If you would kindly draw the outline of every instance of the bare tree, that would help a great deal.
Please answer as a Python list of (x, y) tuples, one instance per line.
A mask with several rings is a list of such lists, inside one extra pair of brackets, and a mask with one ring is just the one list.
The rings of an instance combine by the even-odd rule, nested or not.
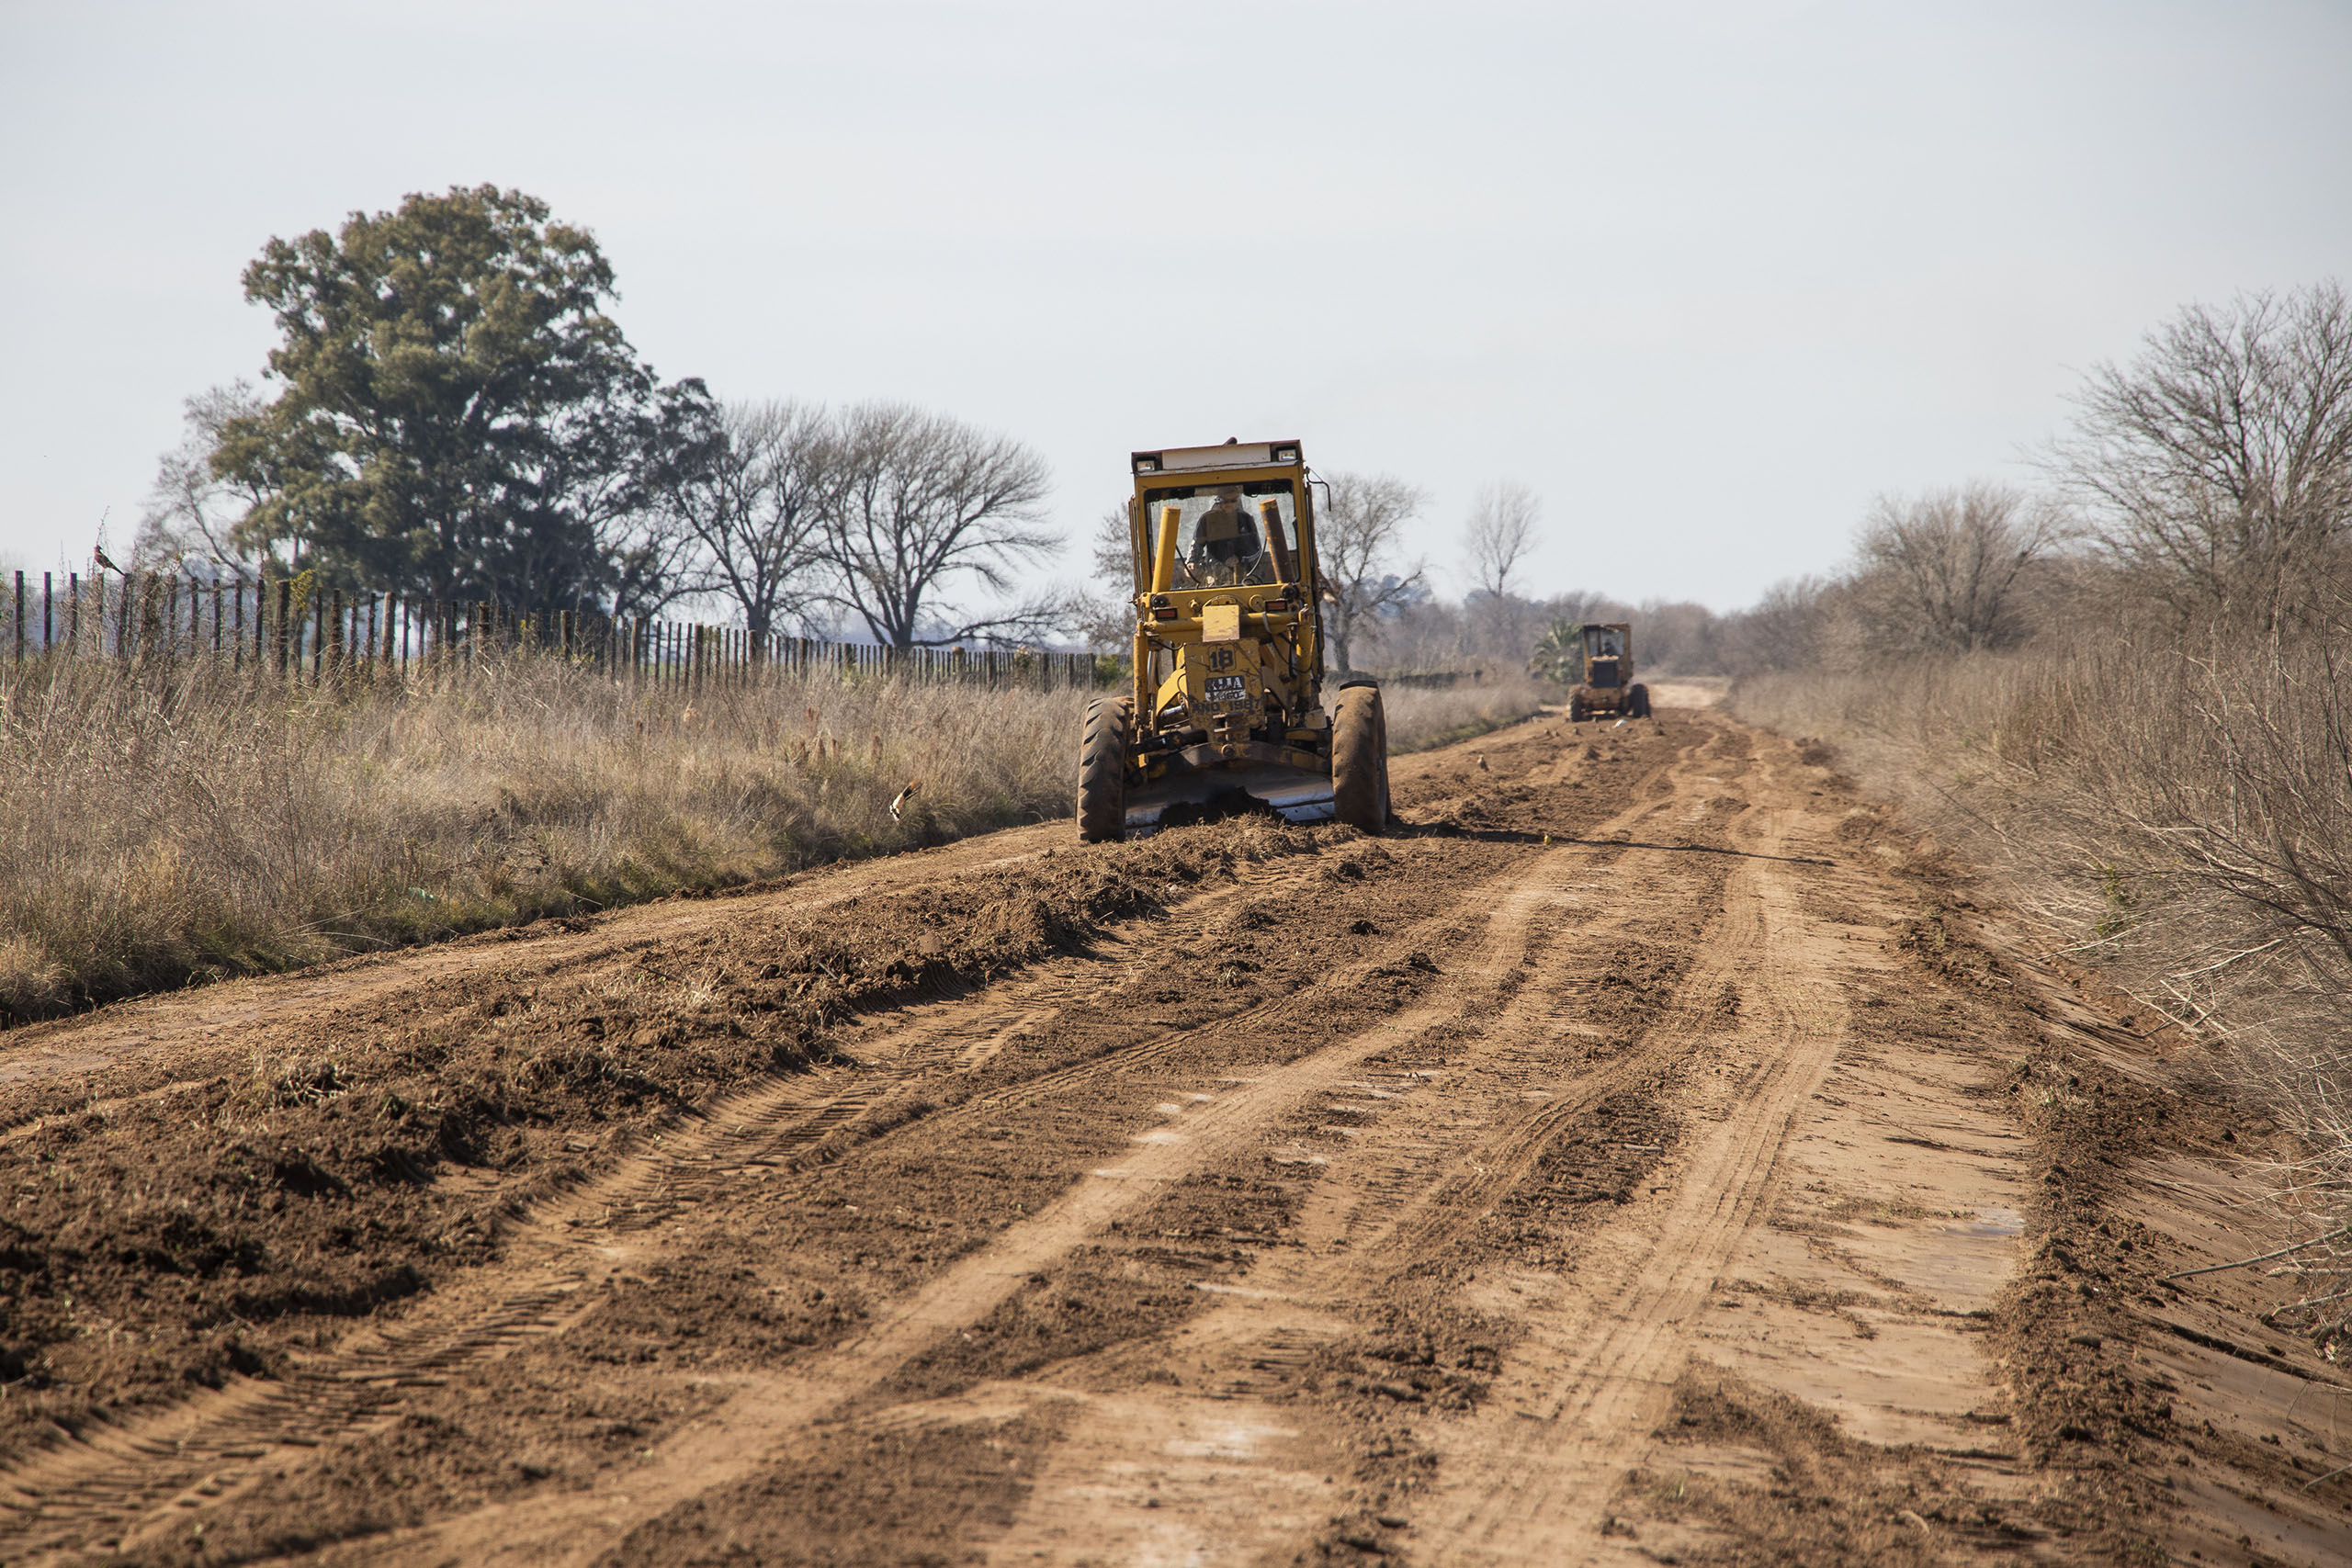
[(1088, 647), (1098, 651), (1126, 651), (1136, 628), (1136, 612), (1130, 600), (1135, 591), (1136, 556), (1126, 502), (1114, 503), (1097, 521), (1090, 543), (1090, 585), (1075, 596), (1069, 623)]
[(1325, 623), (1340, 671), (1351, 671), (1354, 638), (1376, 617), (1426, 597), (1425, 565), (1418, 560), (1404, 568), (1392, 564), (1408, 525), (1428, 502), (1424, 491), (1396, 477), (1336, 474), (1329, 477), (1329, 500), (1316, 519), (1315, 539), (1326, 610)]
[(1541, 509), (1540, 500), (1526, 484), (1507, 480), (1483, 486), (1476, 492), (1464, 533), (1464, 552), (1475, 577), (1474, 587), (1498, 600), (1509, 596), (1512, 575), (1534, 542)]
[(835, 439), (823, 410), (788, 401), (732, 402), (715, 412), (704, 436), (690, 443), (660, 488), (660, 505), (693, 552), (668, 574), (673, 592), (717, 592), (734, 602), (752, 636), (763, 638), (822, 592), (816, 575), (827, 561), (824, 498), (833, 475)]
[(835, 425), (835, 480), (827, 488), (824, 536), (834, 581), (824, 600), (861, 619), (876, 640), (896, 647), (947, 644), (977, 637), (999, 637), (1041, 630), (1069, 615), (1068, 603), (1038, 596), (994, 614), (966, 618), (941, 602), (945, 588), (958, 577), (973, 579), (1001, 595), (1014, 588), (1013, 568), (1044, 556), (1060, 543), (1060, 536), (1037, 526), (1037, 509), (1049, 490), (1049, 469), (1042, 457), (1020, 443), (901, 403), (874, 403), (845, 410)]
[(270, 550), (272, 541), (254, 537), (245, 525), (264, 495), (250, 484), (219, 478), (212, 461), (229, 421), (255, 413), (264, 403), (251, 384), (240, 379), (184, 400), (183, 440), (159, 458), (156, 476), (133, 545), (133, 565), (144, 569), (175, 569), (190, 560), (202, 560), (227, 576), (245, 581)]
[(2053, 447), (2049, 463), (2075, 498), (2090, 509), (2105, 548), (2180, 615), (2211, 615), (2239, 625), (2274, 627), (2316, 605), (2344, 569), (2346, 536), (2352, 525), (2352, 309), (2340, 285), (2331, 280), (2280, 297), (2258, 292), (2224, 308), (2191, 307), (2153, 334), (2131, 366), (2100, 365), (2080, 395), (2075, 429)]
[(1091, 541), (1091, 575), (1106, 582), (1122, 598), (1133, 592), (1136, 564), (1136, 550), (1127, 502), (1115, 502), (1098, 518)]
[(1838, 640), (1845, 583), (1815, 575), (1779, 581), (1767, 589), (1754, 607), (1724, 617), (1714, 628), (1713, 642), (1722, 669), (1734, 675), (1819, 669), (1830, 660)]
[(1859, 566), (1848, 592), (1867, 645), (1880, 652), (1928, 651), (1960, 653), (2013, 645), (2023, 637), (2022, 587), (2026, 572), (2056, 544), (2061, 535), (2051, 512), (2011, 490), (1978, 483), (1905, 500), (1880, 498), (1858, 537)]

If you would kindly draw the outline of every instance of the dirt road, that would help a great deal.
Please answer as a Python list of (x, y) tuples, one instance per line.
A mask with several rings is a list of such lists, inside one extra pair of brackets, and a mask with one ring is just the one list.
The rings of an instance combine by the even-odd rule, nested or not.
[[(1400, 829), (1385, 839), (1233, 820), (1090, 851), (1056, 823), (763, 889), (137, 1004), (0, 1037), (0, 1154), (8, 1163), (0, 1562), (731, 1564), (2139, 1561), (2342, 1562), (2352, 1488), (2334, 1478), (2333, 1372), (2256, 1324), (2267, 1286), (2228, 1274), (2189, 1294), (2160, 1274), (2256, 1248), (2221, 1159), (2227, 1115), (2200, 1107), (2160, 1030), (2005, 945), (2003, 928), (1807, 753), (1708, 711), (1676, 708), (1642, 726), (1531, 725), (1396, 764)], [(2322, 1399), (2271, 1399), (2248, 1367)]]

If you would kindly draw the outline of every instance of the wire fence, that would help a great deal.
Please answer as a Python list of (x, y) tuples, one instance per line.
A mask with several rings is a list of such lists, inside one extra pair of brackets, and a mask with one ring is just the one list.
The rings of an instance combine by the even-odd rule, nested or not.
[(6, 637), (0, 653), (17, 665), (60, 657), (155, 662), (203, 658), (289, 681), (322, 682), (462, 671), (490, 654), (537, 653), (595, 668), (617, 682), (684, 688), (822, 671), (991, 685), (1097, 686), (1124, 681), (1124, 662), (1086, 653), (1021, 648), (899, 647), (752, 632), (739, 627), (650, 617), (616, 617), (587, 610), (523, 612), (493, 603), (322, 588), (308, 574), (276, 581), (220, 581), (160, 572), (41, 573), (37, 583), (17, 570), (5, 607)]

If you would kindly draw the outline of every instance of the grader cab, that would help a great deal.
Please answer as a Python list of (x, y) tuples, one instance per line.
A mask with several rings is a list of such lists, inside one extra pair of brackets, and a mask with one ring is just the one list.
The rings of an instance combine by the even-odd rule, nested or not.
[(1091, 705), (1080, 746), (1078, 812), (1080, 840), (1098, 843), (1155, 829), (1171, 808), (1213, 809), (1254, 799), (1296, 823), (1334, 819), (1377, 832), (1388, 816), (1385, 719), (1377, 683), (1361, 676), (1342, 682), (1330, 713), (1321, 704), (1324, 656), (1311, 481), (1296, 440), (1133, 453), (1129, 515), (1136, 614), (1131, 692)]

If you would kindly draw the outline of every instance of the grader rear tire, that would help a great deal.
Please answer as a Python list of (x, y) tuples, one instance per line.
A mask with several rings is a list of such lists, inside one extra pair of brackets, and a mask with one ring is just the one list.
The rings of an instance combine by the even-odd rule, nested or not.
[(1369, 833), (1380, 833), (1387, 819), (1387, 798), (1385, 715), (1378, 688), (1367, 684), (1348, 687), (1340, 693), (1333, 720), (1332, 773), (1337, 820)]
[(1647, 718), (1652, 716), (1650, 697), (1645, 685), (1636, 684), (1629, 691), (1631, 716), (1636, 718)]
[(1130, 716), (1128, 700), (1100, 697), (1089, 705), (1081, 743), (1077, 795), (1077, 816), (1080, 842), (1119, 842), (1125, 836), (1125, 790)]
[(1584, 692), (1579, 688), (1571, 693), (1569, 704), (1568, 716), (1570, 723), (1582, 723), (1589, 716), (1589, 709)]

